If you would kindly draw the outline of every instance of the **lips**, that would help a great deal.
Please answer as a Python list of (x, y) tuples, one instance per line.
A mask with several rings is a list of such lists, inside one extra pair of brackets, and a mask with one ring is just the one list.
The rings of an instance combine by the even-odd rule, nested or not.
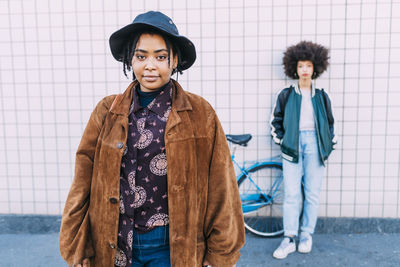
[(155, 75), (147, 75), (143, 76), (143, 79), (148, 82), (153, 82), (157, 80), (159, 76)]

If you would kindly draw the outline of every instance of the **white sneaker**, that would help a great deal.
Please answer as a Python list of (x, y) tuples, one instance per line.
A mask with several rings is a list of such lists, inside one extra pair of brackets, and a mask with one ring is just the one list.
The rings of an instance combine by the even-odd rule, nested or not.
[(310, 234), (306, 232), (301, 232), (300, 237), (300, 239), (298, 247), (298, 252), (303, 253), (307, 253), (311, 252), (312, 248), (312, 238), (311, 234)]
[(279, 259), (283, 259), (287, 257), (287, 255), (291, 253), (296, 251), (296, 245), (293, 238), (292, 241), (291, 241), (289, 237), (285, 237), (282, 241), (279, 247), (274, 251), (273, 256), (274, 258)]

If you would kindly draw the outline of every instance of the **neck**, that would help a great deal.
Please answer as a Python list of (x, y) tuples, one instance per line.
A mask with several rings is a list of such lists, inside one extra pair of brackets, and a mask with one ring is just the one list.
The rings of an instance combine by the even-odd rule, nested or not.
[(299, 88), (304, 89), (311, 89), (312, 82), (311, 79), (299, 79), (298, 85), (299, 83)]
[(144, 88), (140, 83), (140, 85), (137, 89), (139, 90), (137, 91), (145, 94), (153, 93), (157, 93), (161, 91), (165, 88), (166, 88), (170, 81), (169, 81), (160, 87), (156, 89), (151, 89), (151, 90)]

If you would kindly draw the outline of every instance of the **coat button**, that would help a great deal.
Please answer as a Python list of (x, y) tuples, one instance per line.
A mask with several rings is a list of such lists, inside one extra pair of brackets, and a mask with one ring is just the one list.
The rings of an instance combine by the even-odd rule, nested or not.
[(109, 200), (112, 204), (116, 204), (118, 202), (116, 198), (112, 197), (110, 197)]
[(117, 148), (119, 149), (123, 148), (123, 143), (122, 142), (118, 142), (116, 145)]
[(110, 242), (110, 244), (109, 242), (110, 248), (115, 249), (115, 247), (116, 247), (114, 243)]

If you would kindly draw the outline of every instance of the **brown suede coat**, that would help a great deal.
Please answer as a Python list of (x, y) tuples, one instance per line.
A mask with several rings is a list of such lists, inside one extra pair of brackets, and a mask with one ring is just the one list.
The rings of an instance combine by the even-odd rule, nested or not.
[[(168, 166), (168, 196), (170, 227), (170, 253), (172, 266), (201, 266), (204, 258), (213, 266), (233, 266), (240, 257), (239, 249), (243, 246), (245, 239), (244, 225), (239, 194), (229, 150), (223, 130), (214, 110), (203, 98), (184, 91), (177, 82), (173, 81), (173, 96), (172, 109), (165, 129), (165, 141)], [(113, 266), (116, 249), (119, 212), (120, 166), (128, 131), (128, 115), (132, 97), (132, 88), (136, 85), (134, 81), (120, 98), (112, 105), (116, 95), (106, 97), (97, 105), (88, 122), (76, 155), (75, 175), (64, 209), (60, 233), (60, 249), (62, 257), (71, 265), (81, 262), (85, 258), (90, 258), (90, 266), (106, 267)]]

